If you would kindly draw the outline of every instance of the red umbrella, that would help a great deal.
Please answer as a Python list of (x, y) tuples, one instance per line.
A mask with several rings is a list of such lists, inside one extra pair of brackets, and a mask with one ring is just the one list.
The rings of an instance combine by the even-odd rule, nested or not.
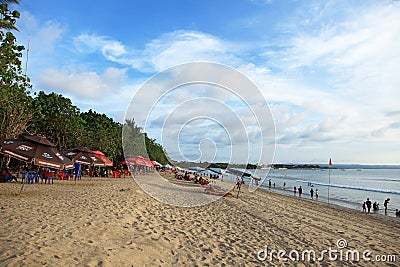
[(128, 158), (124, 161), (128, 164), (133, 165), (145, 166), (148, 167), (152, 167), (154, 166), (150, 159), (142, 157), (143, 156), (134, 156), (136, 157)]
[(73, 168), (73, 163), (67, 158), (59, 153), (56, 149), (54, 144), (49, 141), (46, 137), (40, 136), (24, 136), (23, 139), (6, 139), (2, 141), (1, 146), (1, 153), (5, 154), (14, 158), (27, 162), (32, 162), (36, 165), (58, 169), (62, 169), (64, 168), (69, 169)]
[(113, 162), (108, 159), (101, 151), (97, 150), (98, 151), (92, 151), (94, 155), (98, 157), (104, 162), (106, 166), (113, 166)]

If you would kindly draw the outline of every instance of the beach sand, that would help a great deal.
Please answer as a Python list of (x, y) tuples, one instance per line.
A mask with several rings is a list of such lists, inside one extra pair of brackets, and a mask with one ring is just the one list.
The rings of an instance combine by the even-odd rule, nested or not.
[[(243, 193), (238, 197), (225, 197), (208, 205), (188, 208), (171, 206), (157, 201), (145, 193), (132, 178), (84, 178), (80, 181), (56, 181), (51, 185), (41, 184), (25, 185), (22, 194), (18, 195), (21, 185), (13, 183), (0, 184), (0, 266), (76, 266), (279, 266), (291, 265), (304, 266), (349, 266), (399, 266), (400, 230), (400, 219), (376, 214), (365, 214), (361, 212), (305, 199), (301, 199), (260, 190), (251, 193), (242, 188)], [(346, 239), (347, 245), (342, 251), (350, 249), (359, 251), (370, 250), (372, 260), (377, 255), (396, 255), (396, 262), (389, 263), (360, 261), (354, 263), (344, 260), (329, 261), (327, 253), (322, 261), (280, 261), (276, 258), (259, 260), (266, 255), (259, 252), (267, 246), (269, 250), (286, 250), (286, 259), (291, 250), (297, 250), (300, 254), (304, 250), (315, 250), (318, 259), (322, 250), (337, 249), (337, 239)]]

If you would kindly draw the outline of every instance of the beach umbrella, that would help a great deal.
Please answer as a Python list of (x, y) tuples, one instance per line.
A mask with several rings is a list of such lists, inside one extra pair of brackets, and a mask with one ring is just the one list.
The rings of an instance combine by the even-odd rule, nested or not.
[(128, 165), (134, 165), (143, 166), (147, 166), (148, 164), (145, 159), (144, 157), (140, 156), (136, 156), (131, 158), (126, 158), (125, 161)]
[(105, 166), (105, 165), (104, 161), (92, 152), (92, 151), (85, 147), (77, 147), (73, 149), (65, 151), (63, 153), (74, 162), (76, 162), (85, 165), (101, 166)]
[(94, 153), (94, 155), (100, 158), (105, 164), (105, 166), (113, 166), (113, 162), (108, 159), (101, 151), (97, 150), (92, 152)]
[(4, 154), (22, 161), (30, 163), (31, 162), (36, 165), (45, 167), (49, 167), (55, 169), (62, 169), (64, 168), (69, 169), (73, 168), (73, 162), (57, 151), (54, 144), (47, 139), (46, 137), (42, 136), (25, 136), (20, 139), (6, 139), (2, 140), (1, 144), (1, 148), (0, 152)]

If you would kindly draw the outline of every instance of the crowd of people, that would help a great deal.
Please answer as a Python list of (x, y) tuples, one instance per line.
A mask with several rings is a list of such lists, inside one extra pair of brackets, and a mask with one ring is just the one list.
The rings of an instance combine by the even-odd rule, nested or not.
[[(371, 211), (375, 212), (379, 212), (380, 208), (378, 203), (376, 200), (373, 204), (367, 197), (367, 200), (362, 204), (363, 210), (363, 212), (368, 213), (372, 212)], [(313, 199), (318, 200), (319, 194), (318, 188), (317, 190), (312, 183), (307, 183), (310, 188), (309, 195), (311, 199)], [(293, 189), (293, 194), (295, 197), (297, 196), (301, 198), (303, 194), (303, 188), (301, 185), (298, 187), (294, 186)], [(383, 203), (384, 209), (384, 214), (387, 215), (390, 198), (386, 198)], [(271, 188), (271, 187), (275, 188), (275, 182), (274, 184), (270, 178), (268, 182), (268, 187)], [(396, 208), (395, 215), (400, 218), (400, 210)], [(287, 191), (286, 186), (286, 182), (284, 182), (282, 189)]]
[[(362, 204), (363, 212), (368, 213), (370, 213), (372, 207), (373, 212), (377, 212), (380, 210), (379, 205), (379, 204), (376, 200), (373, 204), (372, 202), (368, 197), (367, 200)], [(388, 198), (384, 200), (384, 212), (386, 216), (387, 214), (388, 206), (390, 199), (391, 198)], [(397, 208), (394, 214), (398, 217), (400, 217), (400, 212)]]
[(218, 179), (220, 178), (219, 175), (215, 174), (204, 175), (204, 176), (196, 172), (190, 172), (188, 171), (180, 172), (177, 170), (175, 170), (175, 178), (179, 180), (194, 181), (194, 183), (202, 185), (206, 185), (210, 184), (213, 180), (214, 179)]

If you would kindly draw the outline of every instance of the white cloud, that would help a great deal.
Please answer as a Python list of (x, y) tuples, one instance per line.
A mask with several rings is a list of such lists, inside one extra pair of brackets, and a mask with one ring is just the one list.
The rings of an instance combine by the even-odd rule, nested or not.
[(173, 31), (175, 32), (166, 33), (146, 44), (142, 50), (138, 50), (133, 48), (128, 49), (118, 41), (102, 36), (82, 34), (74, 38), (74, 45), (79, 51), (88, 53), (101, 52), (106, 59), (132, 68), (144, 72), (151, 72), (160, 71), (175, 65), (195, 61), (211, 61), (234, 64), (239, 61), (232, 50), (234, 49), (233, 45), (223, 41), (211, 35), (199, 32), (191, 31)]
[(68, 96), (79, 97), (83, 97), (89, 100), (92, 99), (99, 99), (103, 98), (108, 99), (104, 96), (117, 94), (123, 85), (126, 78), (126, 69), (108, 68), (100, 75), (95, 72), (85, 72), (79, 71), (72, 67), (69, 68), (59, 69), (48, 68), (41, 71), (38, 77), (38, 85), (40, 89), (47, 91), (53, 91), (55, 90)]
[(86, 34), (82, 34), (72, 39), (77, 50), (83, 53), (93, 53), (99, 51), (109, 60), (114, 60), (118, 57), (123, 56), (127, 53), (125, 47), (122, 43), (103, 36), (92, 35)]
[[(57, 46), (61, 41), (63, 36), (67, 30), (66, 26), (62, 25), (58, 21), (54, 20), (50, 20), (40, 24), (32, 14), (24, 10), (21, 14), (21, 19), (18, 21), (17, 26), (20, 31), (16, 33), (19, 41), (23, 43), (27, 48), (28, 38), (30, 41), (30, 49), (32, 54), (35, 55), (52, 54)], [(24, 33), (22, 36), (22, 32)]]
[[(279, 52), (265, 52), (266, 55), (271, 55), (270, 62), (275, 67), (279, 67), (283, 75), (266, 71), (260, 73), (260, 66), (248, 66), (245, 70), (260, 86), (266, 98), (280, 104), (271, 106), (277, 122), (278, 136), (292, 144), (303, 143), (302, 139), (312, 141), (308, 137), (317, 136), (313, 134), (326, 135), (317, 130), (326, 128), (328, 119), (331, 125), (329, 136), (344, 143), (352, 140), (398, 142), (393, 127), (388, 127), (393, 121), (385, 115), (398, 109), (398, 99), (400, 99), (400, 77), (397, 72), (400, 67), (400, 25), (397, 20), (400, 9), (400, 2), (389, 3), (384, 1), (355, 8), (335, 1), (331, 1), (306, 12), (308, 16), (305, 27), (299, 23), (288, 28), (289, 36), (282, 45), (289, 48)], [(297, 125), (287, 127), (286, 121), (296, 121)], [(282, 107), (286, 107), (282, 114)], [(356, 17), (352, 11), (357, 12)], [(296, 74), (292, 78), (291, 73)]]

